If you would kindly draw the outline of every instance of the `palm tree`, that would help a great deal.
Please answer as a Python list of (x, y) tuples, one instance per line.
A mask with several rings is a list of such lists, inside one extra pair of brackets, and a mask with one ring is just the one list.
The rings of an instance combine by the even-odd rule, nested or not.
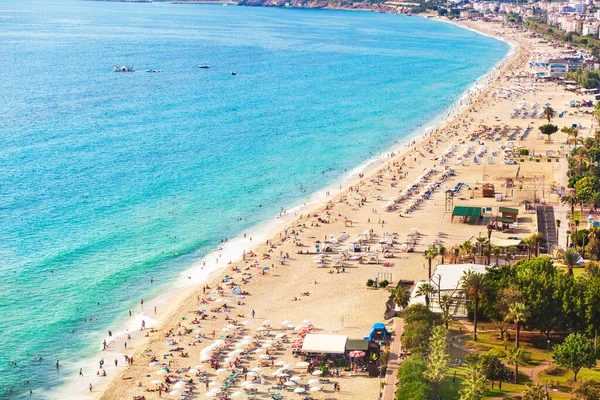
[(408, 306), (410, 299), (410, 293), (407, 289), (402, 286), (398, 286), (393, 292), (392, 294), (394, 303), (402, 307), (402, 308), (406, 308)]
[(556, 224), (556, 228), (557, 232), (556, 231), (557, 242), (558, 244), (559, 233), (559, 229), (561, 224), (561, 220), (560, 219), (556, 219), (555, 224)]
[(534, 250), (535, 250), (535, 256), (538, 257), (539, 255), (540, 246), (545, 242), (545, 237), (541, 232), (537, 232), (537, 233), (532, 234), (529, 239), (530, 239)]
[(581, 143), (582, 139), (578, 137), (579, 133), (578, 129), (571, 127), (563, 127), (561, 130), (562, 132), (567, 133), (568, 137), (567, 142), (569, 144), (577, 145)]
[(496, 265), (499, 265), (499, 259), (501, 252), (501, 251), (500, 247), (494, 247), (492, 251), (493, 254), (495, 258)]
[(459, 259), (460, 259), (459, 254), (460, 256), (460, 248), (458, 247), (454, 247), (453, 250), (453, 261), (454, 263), (458, 263)]
[(431, 279), (432, 275), (432, 262), (437, 256), (438, 252), (436, 247), (434, 245), (424, 252), (424, 256), (428, 261), (428, 278)]
[(429, 283), (425, 283), (420, 285), (415, 294), (417, 296), (415, 297), (420, 297), (424, 296), (425, 298), (426, 307), (429, 308), (430, 300), (430, 296), (434, 295), (436, 292), (436, 288), (435, 290), (434, 286)]
[(450, 309), (454, 303), (454, 301), (451, 296), (447, 295), (443, 295), (441, 298), (440, 302), (440, 306), (442, 311), (442, 318), (444, 322), (446, 329), (447, 331), (449, 327), (450, 313)]
[(505, 249), (505, 259), (507, 262), (510, 267), (511, 258), (516, 252), (516, 248), (513, 246), (512, 246)]
[(487, 239), (484, 237), (479, 237), (477, 238), (476, 239), (477, 245), (480, 255), (483, 255), (484, 245), (486, 243)]
[(515, 323), (516, 329), (515, 347), (519, 349), (520, 333), (520, 324), (525, 321), (527, 312), (527, 307), (521, 302), (517, 302), (509, 307), (509, 311), (506, 317), (506, 320)]
[(547, 389), (538, 383), (532, 385), (528, 385), (524, 392), (522, 394), (522, 400), (550, 400)]
[(515, 376), (514, 383), (517, 384), (518, 382), (518, 366), (523, 365), (526, 359), (526, 355), (523, 348), (516, 348), (509, 352), (507, 356), (507, 361), (509, 365), (515, 365)]
[(474, 272), (471, 270), (467, 270), (461, 278), (462, 285), (462, 289), (468, 299), (471, 299), (474, 303), (474, 332), (473, 337), (474, 341), (477, 341), (477, 319), (480, 300), (484, 294), (487, 287), (487, 278), (485, 274)]
[(551, 121), (552, 116), (553, 117), (555, 112), (554, 111), (551, 107), (547, 107), (543, 110), (543, 114), (547, 119), (548, 123), (552, 122)]
[(561, 204), (569, 204), (571, 211), (571, 215), (575, 214), (574, 213), (575, 200), (575, 196), (565, 195), (566, 196), (562, 196), (560, 199)]
[(528, 259), (532, 258), (531, 257), (531, 252), (534, 245), (533, 244), (533, 240), (532, 242), (531, 238), (524, 238), (522, 242), (524, 246), (526, 246), (528, 254)]
[(438, 251), (440, 256), (441, 256), (441, 264), (444, 264), (444, 257), (446, 253), (446, 248), (444, 246), (440, 246)]
[(471, 242), (470, 241), (466, 241), (459, 247), (465, 252), (466, 256), (467, 257), (468, 257), (472, 254), (473, 250), (473, 246)]
[(580, 255), (575, 249), (571, 248), (568, 248), (564, 251), (563, 251), (561, 255), (562, 261), (567, 267), (568, 269), (568, 274), (569, 276), (573, 276), (573, 267), (577, 265), (578, 261), (579, 261)]

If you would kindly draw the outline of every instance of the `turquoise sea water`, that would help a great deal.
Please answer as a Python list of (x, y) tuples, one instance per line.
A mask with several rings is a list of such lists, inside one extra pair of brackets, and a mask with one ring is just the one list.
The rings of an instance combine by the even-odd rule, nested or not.
[[(434, 118), (507, 53), (507, 44), (449, 25), (420, 18), (358, 12), (91, 2), (4, 0), (0, 4), (0, 348), (0, 398), (28, 397), (29, 388), (50, 393), (78, 369), (76, 361), (97, 352), (100, 334), (122, 320), (141, 298), (163, 291), (178, 274), (218, 245), (221, 238), (235, 236), (292, 206)], [(135, 66), (137, 70), (162, 69), (164, 73), (112, 73), (113, 64)], [(56, 358), (66, 365), (58, 373), (53, 365)], [(208, 71), (196, 68), (202, 62), (212, 65)]]

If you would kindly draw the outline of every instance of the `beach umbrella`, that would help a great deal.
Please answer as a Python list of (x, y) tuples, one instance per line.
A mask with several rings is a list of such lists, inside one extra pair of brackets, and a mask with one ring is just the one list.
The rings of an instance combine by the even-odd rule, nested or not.
[(235, 398), (240, 398), (244, 396), (245, 395), (241, 392), (237, 391), (238, 392), (233, 392), (230, 396), (230, 397)]
[(180, 396), (181, 394), (182, 393), (178, 390), (174, 390), (169, 393), (172, 396)]
[(311, 324), (311, 320), (306, 319), (306, 320), (301, 321), (305, 324)]
[(177, 389), (183, 389), (185, 386), (184, 382), (180, 381), (176, 382), (172, 387), (172, 388)]
[(207, 361), (211, 359), (210, 355), (206, 354), (201, 354), (200, 357), (200, 361)]
[(227, 369), (223, 368), (220, 368), (215, 371), (217, 374), (221, 374), (227, 372)]
[(162, 384), (164, 382), (161, 380), (156, 379), (152, 381), (151, 384), (153, 385), (157, 385), (157, 386)]
[(155, 361), (154, 362), (150, 362), (149, 365), (151, 367), (159, 366), (160, 364), (159, 362)]
[(225, 344), (225, 341), (221, 339), (217, 340), (212, 344), (216, 347), (216, 346), (220, 346)]
[(294, 369), (294, 366), (288, 363), (289, 364), (285, 364), (281, 367), (286, 370), (291, 371)]
[(192, 374), (196, 374), (200, 371), (198, 369), (194, 368), (191, 369), (190, 370), (189, 368), (188, 373)]
[(298, 376), (294, 376), (288, 379), (291, 381), (292, 381), (296, 382), (302, 380), (302, 377)]
[(262, 325), (265, 326), (269, 325), (270, 323), (270, 321), (268, 320), (264, 320), (266, 321), (263, 321)]
[(200, 364), (193, 367), (196, 369), (201, 370), (202, 370), (206, 368), (206, 366), (202, 364)]
[(155, 374), (160, 376), (164, 376), (168, 374), (169, 373), (165, 370), (161, 370), (163, 369), (156, 371)]
[(265, 351), (265, 349), (261, 348), (257, 349), (253, 352), (256, 353), (264, 353)]
[(263, 369), (260, 367), (254, 367), (256, 368), (252, 368), (251, 371), (258, 372), (259, 372)]
[(237, 327), (237, 326), (232, 324), (228, 324), (226, 327), (230, 329), (236, 329)]
[(289, 375), (289, 374), (282, 372), (277, 372), (275, 375), (279, 377), (288, 377)]
[(286, 326), (291, 323), (290, 321), (286, 320), (285, 320), (281, 322), (281, 325)]
[(357, 350), (355, 351), (353, 351), (349, 352), (349, 356), (355, 358), (361, 358), (365, 356), (367, 354), (363, 351)]
[(252, 338), (252, 336), (248, 335), (247, 335), (242, 338), (245, 340), (251, 340)]
[(267, 359), (271, 358), (269, 356), (265, 354), (261, 354), (259, 357), (259, 358), (263, 359)]
[(302, 361), (304, 362), (299, 362), (295, 364), (297, 368), (298, 367), (301, 368), (305, 368), (309, 366), (310, 364), (308, 362)]
[(307, 384), (308, 383), (310, 385), (316, 384), (320, 383), (318, 379), (313, 379), (315, 378), (308, 380)]
[(212, 398), (217, 397), (218, 393), (211, 391), (209, 391), (205, 393), (205, 396), (208, 397)]
[(317, 376), (321, 375), (324, 373), (320, 370), (316, 370), (314, 371), (313, 371), (312, 375)]
[(239, 348), (246, 346), (244, 344), (240, 342), (241, 343), (236, 343), (234, 346), (234, 347)]
[(280, 339), (286, 337), (284, 336), (288, 336), (284, 333), (280, 333), (281, 334), (277, 334), (275, 337), (275, 339)]
[(252, 325), (250, 324), (253, 322), (249, 321), (245, 320), (246, 321), (242, 321), (241, 324), (241, 325), (246, 326)]
[(259, 373), (254, 371), (251, 371), (247, 373), (247, 376), (256, 377), (260, 376), (259, 375)]
[(295, 386), (296, 384), (295, 382), (291, 381), (288, 381), (284, 382), (284, 385), (287, 386)]
[(234, 360), (230, 357), (226, 357), (225, 359), (224, 357), (224, 362), (231, 362)]
[(298, 393), (304, 393), (305, 391), (305, 389), (303, 387), (299, 387), (293, 390), (295, 391), (293, 392)]
[(315, 392), (323, 390), (320, 388), (322, 387), (313, 386), (315, 387), (311, 387), (310, 390), (311, 392)]
[(244, 386), (246, 387), (244, 388), (248, 389), (252, 389), (256, 388), (256, 385), (252, 384), (254, 383), (250, 383)]
[(290, 324), (287, 325), (288, 330), (289, 329), (293, 329), (295, 326), (295, 325), (290, 323)]
[(218, 382), (214, 381), (210, 381), (212, 382), (209, 382), (209, 386), (217, 386), (219, 385)]
[(221, 329), (223, 332), (229, 332), (230, 330), (230, 329), (226, 327)]
[(273, 365), (278, 366), (282, 366), (286, 364), (286, 362), (284, 361), (278, 361)]
[(257, 327), (256, 331), (265, 331), (266, 329), (266, 328), (262, 326), (258, 328)]

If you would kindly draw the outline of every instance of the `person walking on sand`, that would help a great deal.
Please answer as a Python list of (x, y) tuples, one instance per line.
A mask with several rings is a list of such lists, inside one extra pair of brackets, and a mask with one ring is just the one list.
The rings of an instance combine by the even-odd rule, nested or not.
[(93, 386), (91, 382), (88, 387), (89, 387), (89, 391), (92, 392)]
[(255, 318), (255, 310), (252, 310), (251, 312), (252, 318)]
[(80, 368), (79, 375), (81, 377), (83, 377), (82, 368)]

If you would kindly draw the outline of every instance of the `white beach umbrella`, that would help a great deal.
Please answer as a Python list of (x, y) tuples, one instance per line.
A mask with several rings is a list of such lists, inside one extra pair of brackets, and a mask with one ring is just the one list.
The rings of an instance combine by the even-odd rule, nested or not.
[(293, 390), (295, 391), (293, 392), (298, 393), (304, 393), (305, 391), (305, 389), (303, 387), (299, 387)]
[(287, 377), (290, 375), (288, 374), (283, 372), (279, 372), (275, 374), (276, 376), (281, 377)]
[(258, 357), (261, 359), (268, 359), (271, 357), (265, 354), (262, 354)]
[(254, 383), (250, 383), (244, 386), (246, 387), (244, 388), (248, 389), (252, 389), (256, 388), (256, 385), (252, 384)]
[(262, 326), (258, 328), (257, 327), (256, 331), (265, 331), (266, 329), (266, 328)]
[(302, 361), (303, 362), (299, 362), (295, 364), (297, 368), (298, 367), (301, 368), (305, 368), (309, 366), (310, 364), (308, 362)]
[(225, 342), (225, 341), (221, 339), (217, 340), (212, 344), (215, 346), (220, 346), (226, 343)]
[(256, 353), (264, 353), (265, 351), (265, 349), (261, 348), (257, 349), (253, 352)]
[(198, 369), (194, 368), (191, 369), (190, 370), (189, 368), (188, 373), (192, 374), (196, 374), (200, 371)]
[(206, 354), (201, 354), (200, 357), (200, 361), (207, 361), (211, 359), (210, 355)]
[(266, 321), (263, 321), (262, 325), (265, 326), (269, 325), (270, 323), (270, 321), (268, 320), (264, 320)]
[(247, 340), (252, 340), (253, 338), (252, 336), (248, 335), (242, 337), (244, 338), (242, 339)]
[(157, 386), (162, 384), (164, 382), (161, 380), (156, 379), (152, 381), (151, 382), (152, 385), (157, 385)]
[(200, 364), (193, 367), (196, 369), (201, 370), (206, 369), (206, 366), (204, 364)]
[(172, 387), (172, 388), (177, 389), (183, 389), (185, 387), (185, 383), (181, 381), (179, 381), (175, 383)]
[(234, 360), (230, 357), (226, 357), (224, 360), (224, 362), (231, 362)]
[(241, 398), (245, 395), (244, 394), (243, 392), (236, 391), (238, 392), (233, 392), (230, 397), (235, 398)]
[(228, 370), (224, 368), (220, 368), (215, 371), (218, 374), (226, 373), (227, 371)]
[(302, 323), (307, 324), (311, 324), (311, 320), (306, 319), (302, 321)]
[(284, 385), (287, 386), (295, 386), (296, 384), (295, 382), (291, 381), (288, 381), (284, 382)]
[(313, 371), (312, 375), (317, 376), (321, 375), (324, 373), (320, 370), (316, 370), (314, 371)]
[(322, 390), (321, 387), (314, 386), (310, 388), (310, 391), (313, 392), (321, 391)]
[(294, 376), (288, 379), (291, 381), (292, 381), (296, 382), (302, 380), (302, 377), (300, 376)]
[(149, 367), (153, 367), (161, 365), (160, 364), (160, 363), (156, 361), (152, 362), (150, 362), (149, 365)]
[(280, 339), (286, 336), (286, 334), (284, 333), (279, 333), (281, 334), (277, 334), (275, 337), (275, 339)]
[(228, 324), (226, 327), (230, 329), (236, 329), (237, 327), (236, 325), (232, 324)]
[(288, 364), (285, 364), (281, 367), (283, 368), (290, 371), (294, 369), (294, 366), (292, 364), (286, 363)]
[(218, 386), (219, 384), (219, 383), (215, 381), (211, 381), (210, 383), (209, 381), (209, 386)]
[(273, 365), (278, 366), (282, 366), (286, 364), (286, 362), (284, 361), (278, 361)]
[(281, 325), (286, 326), (291, 323), (291, 321), (285, 320), (281, 322)]
[(252, 368), (251, 371), (255, 372), (259, 372), (263, 369), (260, 367), (255, 367), (257, 368)]
[(295, 325), (290, 323), (290, 324), (287, 325), (288, 330), (289, 329), (293, 329), (295, 326)]
[(165, 370), (161, 370), (163, 369), (156, 371), (155, 374), (160, 376), (164, 376), (167, 375), (168, 372)]
[(217, 397), (218, 393), (217, 392), (209, 391), (205, 393), (205, 396), (208, 397), (212, 398)]
[(247, 373), (247, 376), (254, 377), (258, 377), (259, 375), (259, 373), (254, 371), (251, 371)]
[(241, 348), (245, 346), (244, 344), (240, 342), (241, 343), (236, 343), (234, 346), (234, 347), (239, 348)]
[(247, 320), (244, 321), (243, 322), (242, 320), (241, 325), (246, 326), (248, 326), (252, 324), (252, 322)]
[(169, 393), (172, 396), (180, 396), (181, 394), (182, 393), (178, 390), (174, 390)]
[(319, 383), (319, 380), (317, 379), (311, 379), (306, 382), (310, 385), (317, 384)]

